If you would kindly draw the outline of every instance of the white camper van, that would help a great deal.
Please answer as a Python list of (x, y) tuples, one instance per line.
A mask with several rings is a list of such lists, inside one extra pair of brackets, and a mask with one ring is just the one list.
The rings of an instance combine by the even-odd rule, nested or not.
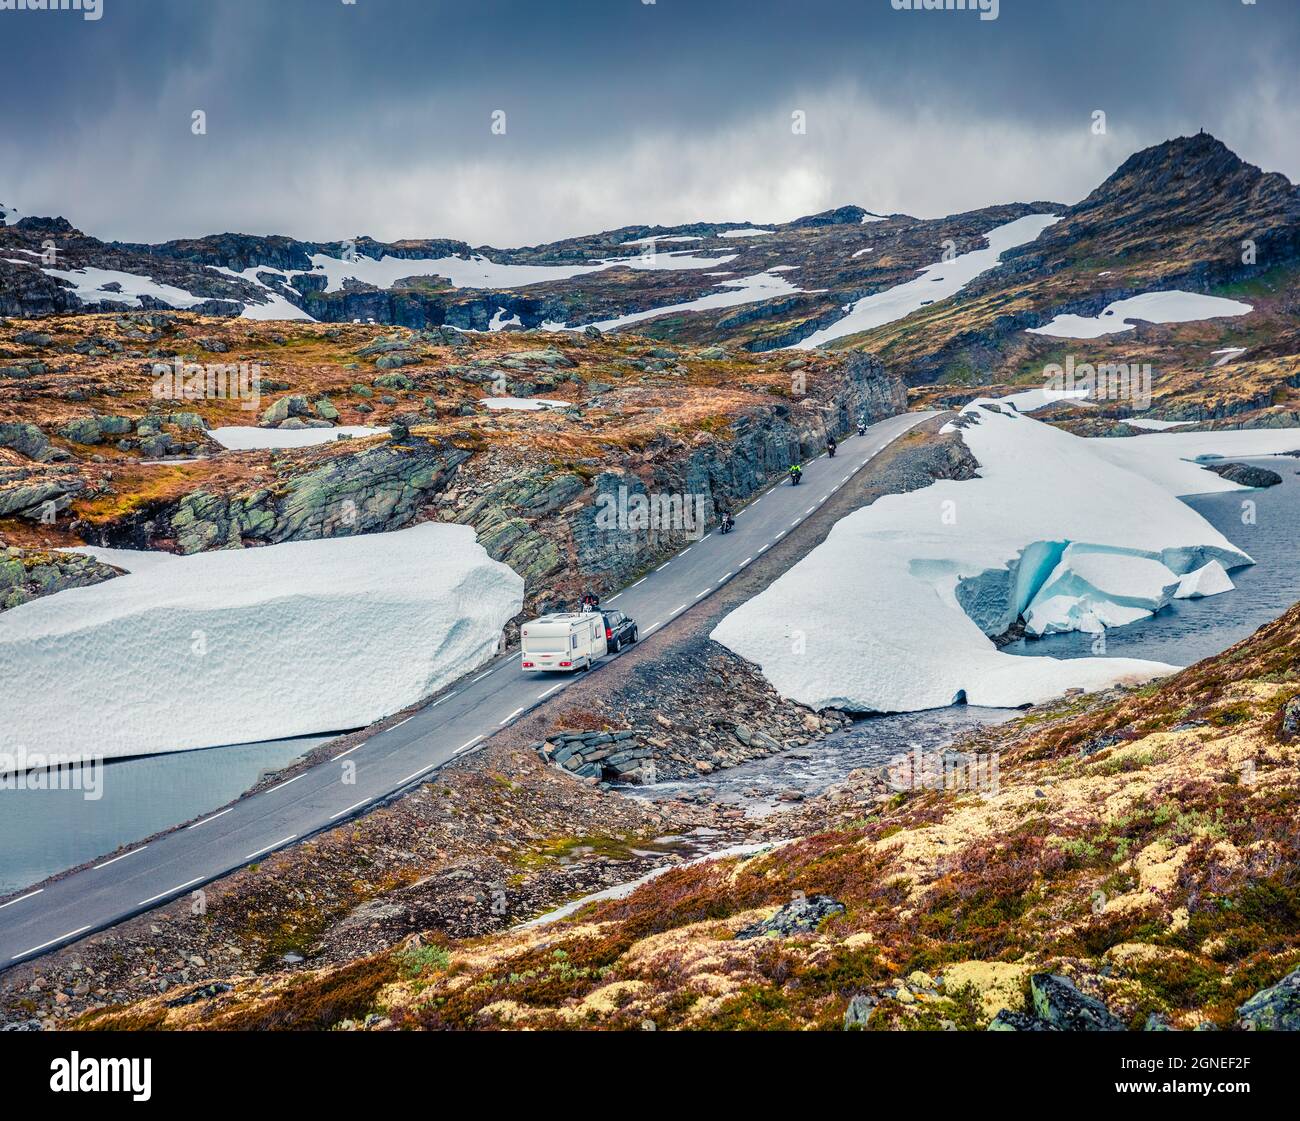
[(599, 612), (548, 614), (526, 623), (521, 627), (522, 668), (526, 671), (572, 672), (590, 667), (595, 661), (607, 653), (604, 620)]

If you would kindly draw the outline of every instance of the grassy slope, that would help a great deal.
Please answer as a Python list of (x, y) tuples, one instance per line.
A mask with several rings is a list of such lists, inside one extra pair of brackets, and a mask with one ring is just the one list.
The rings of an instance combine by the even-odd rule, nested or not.
[[(1227, 1027), (1239, 1003), (1300, 964), (1300, 840), (1294, 821), (1300, 801), (1300, 747), (1281, 731), (1280, 709), (1300, 691), (1300, 606), (1228, 651), (1143, 690), (1075, 699), (982, 734), (979, 749), (1003, 751), (998, 794), (927, 792), (897, 796), (868, 818), (838, 830), (805, 836), (761, 856), (676, 868), (622, 900), (599, 904), (556, 926), (436, 947), (422, 944), (284, 981), (236, 980), (233, 992), (186, 1008), (166, 1009), (160, 999), (93, 1014), (82, 1026), (315, 1027), (375, 1012), (383, 1025), (436, 1028), (535, 1026), (735, 1028), (836, 1028), (851, 996), (862, 992), (882, 998), (872, 1028), (982, 1027), (1002, 1007), (1021, 1008), (1029, 972), (1047, 968), (1065, 972), (1135, 1027), (1158, 1011), (1183, 1028), (1205, 1021)], [(734, 932), (787, 902), (798, 892), (830, 894), (848, 907), (809, 935), (735, 941)], [(884, 996), (917, 970), (911, 993)]]

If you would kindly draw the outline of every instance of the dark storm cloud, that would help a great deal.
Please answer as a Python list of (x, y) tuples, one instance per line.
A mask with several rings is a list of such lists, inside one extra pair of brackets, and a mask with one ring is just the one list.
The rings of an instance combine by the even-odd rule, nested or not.
[[(1300, 6), (1291, 0), (1000, 0), (998, 20), (981, 20), (977, 12), (895, 11), (890, 0), (552, 0), (548, 2), (401, 0), (103, 0), (103, 18), (89, 22), (74, 12), (1, 11), (0, 200), (29, 213), (62, 213), (100, 236), (153, 240), (231, 229), (313, 236), (458, 236), (477, 243), (518, 244), (634, 222), (675, 222), (701, 218), (773, 221), (844, 202), (929, 215), (1013, 199), (1078, 199), (1135, 148), (1205, 126), (1251, 161), (1300, 178), (1300, 121), (1294, 60), (1300, 56)], [(1094, 109), (1107, 112), (1107, 136), (1089, 131)], [(207, 135), (191, 134), (191, 112), (207, 112)], [(492, 112), (506, 111), (506, 135), (490, 131)], [(806, 113), (807, 133), (791, 133), (793, 111)]]

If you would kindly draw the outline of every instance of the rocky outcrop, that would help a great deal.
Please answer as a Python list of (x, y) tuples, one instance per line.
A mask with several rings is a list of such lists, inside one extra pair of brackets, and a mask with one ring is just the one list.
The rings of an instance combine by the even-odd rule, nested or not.
[(11, 547), (0, 551), (0, 611), (11, 609), (38, 597), (50, 595), (67, 588), (97, 584), (119, 575), (118, 570), (85, 555), (65, 552), (28, 550)]
[(835, 915), (843, 914), (846, 909), (843, 904), (827, 895), (799, 896), (782, 907), (771, 917), (746, 926), (734, 935), (735, 941), (769, 936), (784, 937), (816, 931), (823, 921)]
[(73, 527), (100, 544), (144, 548), (169, 546), (186, 555), (208, 549), (389, 531), (411, 524), (451, 478), (468, 453), (443, 444), (420, 439), (408, 445), (389, 442), (351, 454), (334, 454), (290, 468), (271, 485), (233, 491), (197, 490), (172, 503), (142, 511), (127, 521), (99, 527), (80, 522)]
[(1099, 1001), (1082, 993), (1069, 978), (1058, 974), (1038, 973), (1030, 977), (1032, 1012), (1000, 1011), (988, 1027), (992, 1031), (1069, 1031), (1106, 1032), (1126, 1030), (1126, 1025)]
[(1283, 478), (1274, 471), (1253, 465), (1238, 463), (1228, 463), (1226, 464), (1207, 464), (1206, 469), (1227, 480), (1250, 488), (1262, 488), (1280, 485)]
[(53, 522), (56, 515), (67, 509), (76, 495), (85, 490), (87, 485), (74, 466), (10, 466), (0, 460), (0, 518), (16, 516), (35, 521)]
[(1290, 973), (1276, 984), (1257, 993), (1237, 1009), (1236, 1026), (1241, 1029), (1255, 1031), (1300, 1031), (1300, 968)]

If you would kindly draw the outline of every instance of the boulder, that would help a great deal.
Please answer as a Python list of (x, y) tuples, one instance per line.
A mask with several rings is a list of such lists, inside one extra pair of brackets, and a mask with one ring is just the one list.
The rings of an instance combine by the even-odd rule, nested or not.
[(1272, 986), (1258, 992), (1238, 1008), (1236, 1025), (1239, 1029), (1257, 1031), (1300, 1031), (1300, 969), (1296, 969)]
[(772, 916), (744, 928), (734, 936), (736, 941), (771, 935), (786, 937), (816, 930), (825, 919), (833, 915), (844, 913), (847, 908), (841, 903), (826, 895), (815, 895), (795, 899), (781, 908)]

